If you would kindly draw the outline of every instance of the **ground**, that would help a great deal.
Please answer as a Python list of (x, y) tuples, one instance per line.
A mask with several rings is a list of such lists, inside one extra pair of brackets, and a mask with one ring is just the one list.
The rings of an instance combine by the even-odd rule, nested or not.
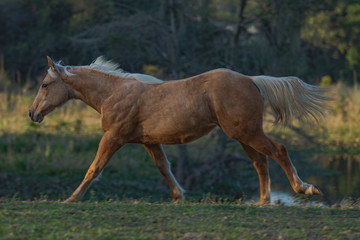
[(10, 199), (3, 199), (0, 206), (0, 235), (2, 239), (317, 239), (360, 239), (360, 210), (359, 205), (336, 206), (329, 208), (312, 207), (258, 206), (252, 204), (232, 203), (221, 203), (207, 202), (197, 203), (185, 202), (181, 204), (165, 203), (152, 203), (137, 200), (97, 202), (87, 201), (81, 203), (71, 204), (44, 200), (27, 202)]

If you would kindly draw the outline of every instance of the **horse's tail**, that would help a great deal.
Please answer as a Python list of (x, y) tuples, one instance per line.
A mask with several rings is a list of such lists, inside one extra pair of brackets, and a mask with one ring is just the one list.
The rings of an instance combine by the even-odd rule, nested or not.
[(255, 76), (250, 78), (252, 79), (259, 89), (264, 99), (268, 101), (272, 109), (275, 113), (275, 124), (280, 123), (288, 126), (294, 118), (301, 120), (307, 120), (312, 118), (317, 121), (326, 115), (324, 110), (329, 109), (328, 105), (324, 102), (334, 100), (324, 94), (329, 88), (311, 85), (304, 82), (296, 77), (279, 77), (281, 78), (266, 76)]

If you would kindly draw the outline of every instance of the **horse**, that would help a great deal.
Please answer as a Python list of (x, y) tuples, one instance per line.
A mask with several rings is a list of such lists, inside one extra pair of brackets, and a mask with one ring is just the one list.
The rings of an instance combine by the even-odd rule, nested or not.
[(296, 77), (249, 76), (227, 69), (217, 69), (184, 79), (178, 80), (164, 81), (148, 75), (127, 73), (120, 69), (118, 64), (100, 57), (87, 66), (66, 66), (59, 62), (55, 62), (47, 56), (49, 69), (40, 86), (36, 97), (28, 112), (32, 121), (40, 123), (47, 114), (71, 99), (79, 99), (96, 110), (101, 116), (101, 126), (104, 133), (98, 147), (96, 156), (79, 186), (65, 202), (73, 202), (80, 201), (93, 180), (99, 176), (115, 152), (127, 143), (142, 144), (167, 182), (171, 191), (173, 202), (184, 201), (184, 190), (175, 178), (171, 170), (169, 162), (161, 144), (186, 144), (205, 135), (218, 125), (229, 137), (239, 142), (250, 159), (258, 174), (260, 189), (260, 196), (258, 204), (270, 203), (270, 179), (268, 167), (268, 156), (274, 159), (284, 170), (293, 190), (297, 193), (320, 195), (321, 191), (314, 185), (304, 182), (300, 179), (284, 145), (273, 141), (263, 133), (264, 101), (268, 102), (276, 117), (275, 124), (289, 125), (293, 119), (319, 119), (326, 115), (328, 97), (325, 88), (308, 84)]

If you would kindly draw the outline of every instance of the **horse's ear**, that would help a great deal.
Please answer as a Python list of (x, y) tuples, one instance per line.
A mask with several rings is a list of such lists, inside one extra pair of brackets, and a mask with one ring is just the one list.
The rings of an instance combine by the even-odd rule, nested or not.
[(48, 64), (52, 71), (55, 73), (59, 74), (59, 73), (52, 59), (48, 56), (47, 55)]

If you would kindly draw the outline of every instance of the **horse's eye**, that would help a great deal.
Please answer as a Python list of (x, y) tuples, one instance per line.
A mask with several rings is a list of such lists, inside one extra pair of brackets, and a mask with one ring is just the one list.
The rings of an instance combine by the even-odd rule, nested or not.
[(42, 84), (42, 88), (46, 88), (48, 85), (49, 84)]

